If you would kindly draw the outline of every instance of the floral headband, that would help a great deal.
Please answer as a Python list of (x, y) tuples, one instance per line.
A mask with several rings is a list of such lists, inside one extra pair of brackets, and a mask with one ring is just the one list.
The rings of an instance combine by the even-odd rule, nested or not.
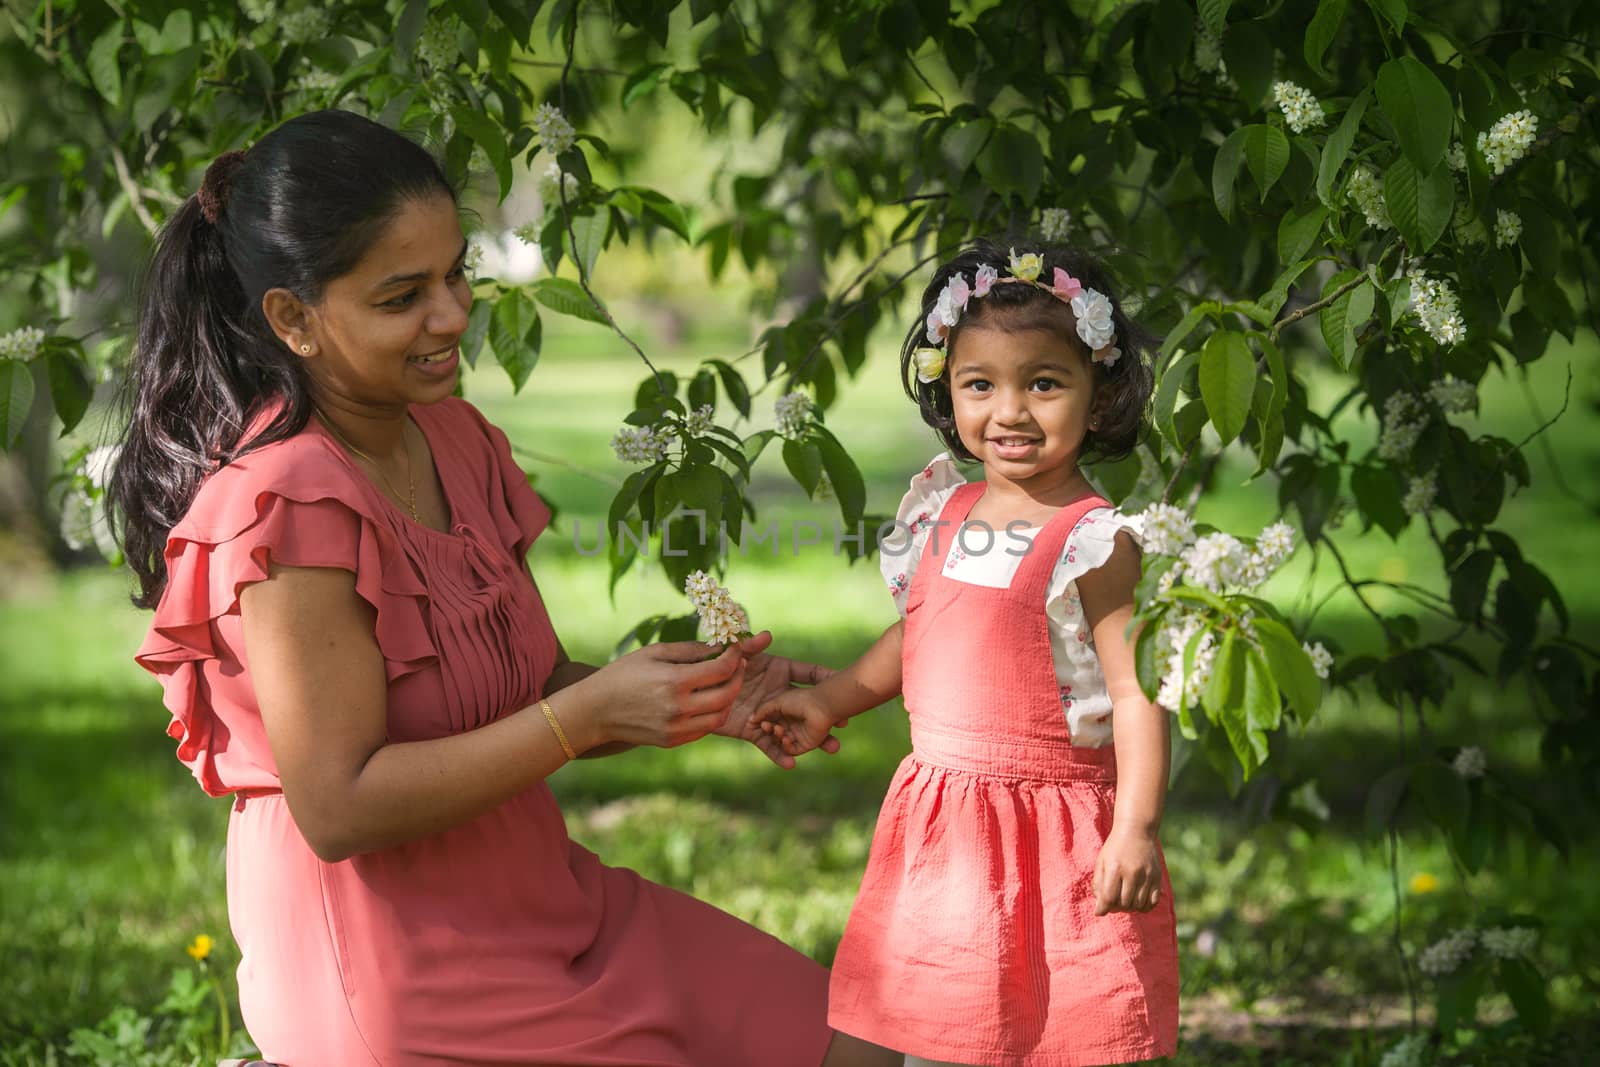
[(1106, 295), (1085, 286), (1060, 267), (1054, 268), (1050, 285), (1038, 279), (1043, 269), (1043, 257), (1035, 252), (1019, 256), (1011, 248), (1007, 266), (1011, 276), (1000, 277), (997, 269), (987, 264), (978, 266), (971, 286), (963, 274), (957, 273), (949, 279), (926, 320), (926, 335), (931, 347), (919, 347), (913, 354), (918, 381), (926, 384), (937, 380), (943, 373), (949, 334), (957, 324), (972, 298), (986, 296), (995, 284), (1027, 284), (1049, 293), (1070, 306), (1075, 317), (1077, 334), (1091, 352), (1091, 361), (1112, 368), (1123, 353), (1114, 343), (1113, 303)]

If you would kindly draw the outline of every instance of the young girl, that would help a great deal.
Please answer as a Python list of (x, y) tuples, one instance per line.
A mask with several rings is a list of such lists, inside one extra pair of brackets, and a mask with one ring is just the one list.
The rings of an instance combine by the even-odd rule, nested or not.
[[(830, 986), (830, 1025), (904, 1053), (911, 1064), (1065, 1067), (1141, 1060), (1173, 1053), (1176, 1044), (1178, 974), (1171, 893), (1157, 837), (1168, 771), (1167, 717), (1138, 687), (1128, 629), (1140, 569), (1137, 527), (1096, 494), (1079, 466), (1086, 455), (1115, 459), (1133, 448), (1152, 386), (1134, 327), (1112, 301), (1105, 272), (1087, 256), (1051, 249), (1020, 256), (983, 242), (941, 267), (923, 295), (924, 320), (908, 335), (901, 359), (906, 389), (950, 449), (914, 477), (880, 557), (884, 574), (902, 616), (860, 660), (812, 689), (787, 691), (757, 713), (791, 754), (815, 748), (842, 722), (903, 692), (914, 746), (888, 787), (861, 890), (837, 954)], [(965, 483), (949, 454), (983, 464), (985, 481)]]

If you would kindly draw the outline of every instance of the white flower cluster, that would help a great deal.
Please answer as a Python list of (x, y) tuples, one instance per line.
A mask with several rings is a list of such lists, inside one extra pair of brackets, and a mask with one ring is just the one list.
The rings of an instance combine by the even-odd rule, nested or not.
[(1461, 779), (1472, 779), (1484, 777), (1487, 769), (1487, 757), (1480, 746), (1466, 746), (1459, 751), (1452, 762), (1452, 769)]
[(1435, 472), (1430, 471), (1423, 475), (1410, 478), (1405, 496), (1402, 501), (1402, 509), (1408, 514), (1424, 514), (1433, 509), (1437, 495), (1437, 481)]
[(777, 433), (786, 439), (797, 440), (803, 438), (811, 419), (812, 405), (809, 395), (800, 391), (791, 391), (778, 398), (774, 405)]
[(460, 48), (457, 39), (457, 24), (453, 18), (440, 18), (430, 17), (426, 21), (416, 45), (417, 57), (433, 71), (444, 71), (453, 68), (461, 57)]
[(1460, 315), (1457, 295), (1447, 282), (1429, 277), (1419, 269), (1409, 271), (1411, 290), (1411, 306), (1416, 312), (1423, 328), (1433, 340), (1442, 345), (1453, 345), (1466, 339), (1466, 327)]
[(1446, 151), (1445, 160), (1450, 170), (1458, 173), (1466, 171), (1468, 164), (1463, 143), (1456, 141)]
[(328, 35), (330, 25), (328, 17), (319, 7), (307, 6), (295, 11), (285, 13), (277, 17), (277, 24), (284, 39), (291, 43), (302, 44), (321, 40)]
[(612, 438), (610, 444), (618, 458), (624, 462), (639, 465), (651, 464), (663, 460), (667, 449), (675, 439), (671, 433), (661, 433), (654, 427), (623, 426)]
[(277, 5), (275, 0), (238, 0), (238, 6), (240, 11), (246, 18), (255, 23), (265, 23), (274, 17)]
[(836, 498), (834, 486), (825, 470), (819, 477), (817, 485), (812, 497), (815, 501), (824, 502), (833, 502)]
[(1258, 537), (1245, 566), (1245, 585), (1252, 587), (1259, 586), (1285, 562), (1294, 549), (1294, 528), (1288, 524), (1280, 521), (1267, 526)]
[(562, 196), (561, 190), (564, 185), (566, 200), (571, 201), (577, 196), (580, 186), (579, 179), (574, 175), (562, 171), (558, 162), (552, 161), (541, 176), (539, 182), (539, 192), (541, 200), (547, 210), (560, 205)]
[(7, 358), (25, 362), (33, 360), (40, 354), (46, 336), (43, 331), (35, 327), (25, 326), (4, 335), (0, 337), (0, 358)]
[(1429, 1041), (1427, 1034), (1412, 1034), (1400, 1039), (1397, 1043), (1386, 1050), (1378, 1067), (1425, 1067), (1428, 1061)]
[(475, 275), (482, 266), (484, 255), (483, 248), (480, 242), (475, 238), (470, 241), (463, 261), (463, 266), (468, 276)]
[(1392, 226), (1384, 200), (1381, 186), (1375, 173), (1367, 166), (1358, 166), (1351, 174), (1347, 187), (1347, 196), (1362, 212), (1368, 225), (1380, 230), (1386, 230)]
[(704, 571), (696, 570), (688, 576), (685, 585), (685, 592), (695, 607), (700, 619), (701, 627), (708, 643), (715, 645), (730, 645), (750, 630), (748, 618), (744, 608), (732, 599), (730, 592)]
[(1236, 586), (1244, 584), (1249, 556), (1244, 546), (1238, 539), (1227, 533), (1215, 532), (1200, 537), (1181, 556), (1184, 577), (1189, 584), (1214, 592), (1220, 592), (1224, 586)]
[(1385, 404), (1381, 434), (1377, 450), (1380, 458), (1387, 460), (1399, 460), (1405, 458), (1410, 452), (1428, 421), (1428, 412), (1415, 394), (1398, 392), (1391, 395)]
[(1323, 125), (1326, 120), (1324, 109), (1312, 93), (1293, 82), (1281, 81), (1274, 84), (1273, 93), (1275, 101), (1284, 114), (1288, 125), (1294, 133), (1302, 133), (1309, 129)]
[(1447, 414), (1462, 414), (1472, 410), (1477, 400), (1477, 387), (1471, 383), (1465, 382), (1449, 376), (1430, 385), (1427, 395)]
[(1173, 505), (1158, 502), (1150, 505), (1141, 515), (1145, 551), (1160, 555), (1179, 555), (1195, 538), (1193, 519), (1182, 509)]
[(1418, 959), (1418, 968), (1424, 973), (1435, 977), (1455, 972), (1471, 955), (1477, 939), (1476, 932), (1468, 927), (1456, 931), (1423, 950)]
[(685, 419), (684, 428), (687, 433), (693, 436), (703, 436), (710, 431), (714, 423), (714, 409), (711, 404), (705, 404), (694, 409)]
[(533, 223), (525, 223), (513, 229), (513, 235), (523, 243), (532, 246), (538, 246), (540, 237), (538, 224)]
[(1320, 679), (1325, 680), (1329, 678), (1334, 661), (1333, 656), (1320, 641), (1312, 643), (1303, 643), (1303, 649), (1309, 657), (1314, 671)]
[(85, 456), (80, 468), (81, 473), (97, 491), (103, 491), (108, 488), (111, 472), (120, 454), (122, 448), (121, 444), (97, 446)]
[(315, 93), (328, 92), (335, 88), (340, 80), (339, 76), (330, 71), (317, 68), (313, 68), (302, 75), (296, 80), (294, 88), (302, 92)]
[(541, 148), (552, 156), (558, 156), (570, 149), (575, 142), (575, 130), (559, 108), (549, 103), (543, 103), (536, 109), (533, 120)]
[(1157, 656), (1163, 659), (1166, 667), (1155, 703), (1171, 712), (1197, 704), (1201, 693), (1209, 682), (1214, 666), (1216, 647), (1214, 633), (1207, 631), (1200, 637), (1196, 647), (1191, 671), (1185, 675), (1185, 661), (1189, 644), (1204, 625), (1199, 614), (1185, 613), (1173, 624), (1164, 625), (1157, 637)]
[(1523, 224), (1519, 214), (1502, 209), (1497, 212), (1495, 228), (1495, 239), (1497, 247), (1506, 247), (1515, 244), (1521, 237), (1523, 230)]
[(1061, 208), (1047, 208), (1042, 212), (1040, 231), (1045, 240), (1053, 242), (1063, 241), (1067, 236), (1071, 219), (1071, 214), (1069, 210)]
[(1197, 18), (1194, 37), (1194, 59), (1197, 68), (1203, 72), (1213, 73), (1219, 80), (1227, 78), (1226, 65), (1222, 55), (1222, 38), (1211, 32), (1204, 20)]
[(1488, 954), (1498, 959), (1510, 959), (1532, 955), (1538, 943), (1538, 933), (1535, 929), (1523, 927), (1493, 928), (1483, 931), (1480, 936), (1480, 942)]
[(1497, 175), (1501, 174), (1512, 164), (1524, 157), (1535, 141), (1538, 121), (1531, 111), (1520, 110), (1502, 117), (1493, 125), (1488, 133), (1479, 133), (1477, 147)]

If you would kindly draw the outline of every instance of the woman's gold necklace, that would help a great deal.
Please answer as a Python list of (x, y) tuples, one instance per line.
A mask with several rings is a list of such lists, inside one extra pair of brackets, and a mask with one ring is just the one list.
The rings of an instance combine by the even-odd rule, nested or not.
[[(392, 496), (399, 500), (401, 496), (382, 468), (372, 456), (358, 448), (345, 437), (330, 420), (318, 412), (318, 417), (322, 423), (345, 448), (357, 457), (366, 461), (378, 475)], [(402, 440), (406, 457), (408, 488), (404, 501), (413, 520), (420, 523), (420, 518), (416, 505), (415, 486), (408, 438), (402, 428)]]

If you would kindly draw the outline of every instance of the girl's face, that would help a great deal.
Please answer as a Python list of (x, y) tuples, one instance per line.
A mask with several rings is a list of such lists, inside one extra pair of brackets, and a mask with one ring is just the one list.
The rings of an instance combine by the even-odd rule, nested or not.
[(353, 270), (328, 284), (321, 303), (307, 309), (308, 331), (313, 348), (306, 365), (320, 403), (330, 399), (343, 406), (402, 409), (410, 403), (430, 403), (452, 395), (457, 379), (459, 359), (458, 341), (467, 328), (471, 294), (463, 263), (466, 247), (454, 202), (444, 194), (421, 200), (407, 200)]
[(950, 357), (950, 384), (956, 432), (967, 449), (984, 465), (989, 480), (1010, 482), (1037, 498), (1077, 482), (1077, 458), (1091, 418), (1093, 383), (1091, 363), (1076, 347), (1055, 331), (1034, 329), (1014, 331), (975, 324), (959, 332)]

